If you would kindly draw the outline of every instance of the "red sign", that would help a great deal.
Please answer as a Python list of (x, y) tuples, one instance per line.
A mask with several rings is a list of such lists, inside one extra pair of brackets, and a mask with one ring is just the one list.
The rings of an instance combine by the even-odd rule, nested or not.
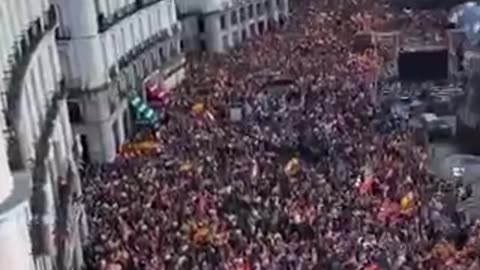
[(153, 102), (159, 102), (163, 104), (169, 103), (168, 102), (170, 91), (170, 89), (162, 82), (158, 82), (150, 81), (146, 83), (146, 88), (147, 100)]

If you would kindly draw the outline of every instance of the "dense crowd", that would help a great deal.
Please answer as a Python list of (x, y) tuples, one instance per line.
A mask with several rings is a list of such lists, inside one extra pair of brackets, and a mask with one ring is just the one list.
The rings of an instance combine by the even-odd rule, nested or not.
[[(155, 150), (141, 156), (123, 158), (112, 164), (87, 168), (84, 182), (85, 202), (90, 219), (91, 245), (87, 250), (87, 260), (92, 269), (138, 270), (191, 269), (207, 270), (348, 269), (479, 269), (480, 227), (474, 222), (468, 222), (455, 210), (456, 187), (429, 174), (426, 169), (426, 156), (421, 146), (414, 145), (411, 131), (394, 127), (379, 132), (377, 123), (385, 117), (372, 90), (386, 54), (369, 49), (353, 51), (352, 37), (360, 30), (379, 29), (401, 17), (401, 24), (427, 23), (433, 15), (395, 15), (383, 1), (361, 0), (308, 1), (291, 1), (291, 15), (287, 25), (279, 26), (224, 55), (204, 55), (191, 61), (186, 82), (176, 89), (167, 110), (168, 120), (156, 132)], [(232, 109), (239, 109), (242, 113), (233, 117)]]

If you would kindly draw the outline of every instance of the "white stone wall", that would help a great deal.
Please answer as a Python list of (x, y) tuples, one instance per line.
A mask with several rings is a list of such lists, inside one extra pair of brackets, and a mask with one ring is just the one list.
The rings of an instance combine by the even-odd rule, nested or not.
[[(234, 4), (227, 1), (220, 3), (220, 1), (201, 1), (177, 0), (182, 19), (184, 47), (188, 50), (194, 50), (200, 48), (199, 44), (203, 41), (208, 52), (224, 52), (230, 47), (235, 46), (248, 39), (260, 34), (260, 25), (263, 25), (263, 32), (268, 31), (268, 20), (273, 20), (279, 22), (280, 18), (285, 21), (288, 16), (288, 0), (256, 0), (246, 1)], [(205, 33), (200, 33), (198, 26), (199, 21), (203, 21)]]
[(17, 270), (33, 270), (34, 268), (31, 253), (31, 247), (29, 238), (27, 222), (25, 212), (28, 208), (24, 205), (20, 205), (6, 214), (0, 217), (0, 262), (2, 266), (2, 269)]
[(107, 16), (111, 16), (112, 15), (117, 11), (121, 9), (126, 6), (130, 5), (135, 4), (136, 0), (96, 0), (97, 6), (98, 11), (103, 13)]
[[(72, 39), (59, 44), (62, 68), (66, 72), (67, 80), (73, 85), (84, 88), (93, 88), (101, 85), (108, 81), (109, 68), (116, 64), (118, 60), (133, 48), (141, 44), (161, 30), (170, 28), (177, 20), (174, 0), (161, 1), (130, 16), (120, 21), (103, 33), (98, 32), (93, 5), (86, 7), (84, 1), (69, 1), (59, 0), (63, 21), (71, 33)], [(90, 23), (84, 23), (87, 19)]]
[[(116, 67), (120, 59), (136, 48), (164, 30), (170, 31), (173, 25), (178, 22), (174, 0), (159, 1), (141, 9), (117, 22), (108, 28), (99, 32), (98, 14), (102, 13), (107, 17), (128, 5), (128, 1), (113, 0), (81, 1), (55, 0), (61, 12), (62, 20), (61, 28), (70, 34), (69, 38), (59, 43), (59, 51), (60, 62), (69, 86), (84, 91), (104, 86), (110, 82), (110, 69)], [(89, 156), (93, 162), (109, 162), (115, 159), (118, 146), (124, 141), (123, 116), (128, 106), (121, 102), (115, 95), (114, 91), (104, 91), (102, 92), (84, 96), (78, 100), (83, 119), (83, 123), (75, 127), (75, 133), (86, 135)]]
[(227, 6), (231, 5), (232, 0), (176, 0), (180, 13), (208, 13), (223, 10)]
[[(0, 136), (0, 204), (9, 196), (13, 188), (13, 178), (11, 174), (10, 169), (8, 165), (6, 142), (3, 136)], [(3, 121), (0, 121), (0, 128), (4, 129), (3, 128)]]

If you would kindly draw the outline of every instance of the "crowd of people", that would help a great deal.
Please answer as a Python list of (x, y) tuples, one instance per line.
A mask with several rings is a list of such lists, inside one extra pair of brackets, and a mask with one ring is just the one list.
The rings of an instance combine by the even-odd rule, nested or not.
[(383, 0), (346, 0), (324, 1), (290, 0), (291, 14), (285, 26), (271, 25), (272, 29), (223, 55), (203, 55), (192, 58), (189, 65), (189, 78), (174, 91), (166, 110), (168, 120), (155, 133), (157, 141), (143, 147), (160, 146), (144, 155), (124, 156), (112, 164), (86, 168), (84, 180), (84, 198), (90, 222), (91, 240), (85, 254), (87, 262), (93, 269), (138, 270), (184, 270), (377, 269), (480, 269), (480, 225), (474, 221), (467, 222), (455, 209), (456, 187), (427, 173), (426, 155), (422, 147), (414, 144), (410, 130), (393, 128), (379, 132), (376, 124), (386, 116), (372, 90), (386, 54), (369, 48), (353, 51), (353, 38), (359, 30), (378, 29), (401, 16), (404, 24), (416, 23), (423, 18), (414, 15), (396, 15)]

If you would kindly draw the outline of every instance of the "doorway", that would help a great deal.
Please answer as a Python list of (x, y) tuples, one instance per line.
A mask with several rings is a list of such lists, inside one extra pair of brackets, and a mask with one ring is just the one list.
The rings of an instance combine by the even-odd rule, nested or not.
[(88, 140), (86, 135), (82, 134), (81, 136), (80, 134), (80, 142), (82, 150), (81, 157), (83, 161), (87, 164), (91, 162), (89, 154)]

